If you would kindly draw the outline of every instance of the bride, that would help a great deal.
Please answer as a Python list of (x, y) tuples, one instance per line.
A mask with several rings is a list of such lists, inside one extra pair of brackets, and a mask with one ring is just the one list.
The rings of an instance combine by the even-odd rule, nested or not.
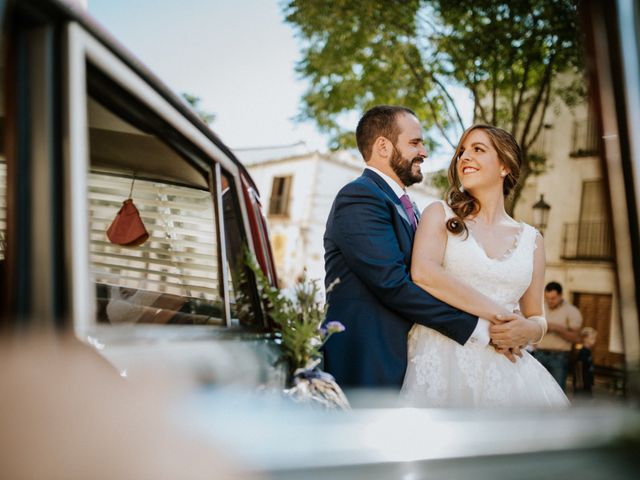
[[(504, 201), (518, 181), (521, 159), (520, 148), (511, 134), (496, 127), (485, 125), (474, 125), (463, 134), (449, 169), (450, 187), (445, 202), (436, 202), (425, 208), (415, 238), (411, 271), (413, 281), (431, 294), (450, 305), (491, 321), (519, 310), (526, 317), (546, 325), (543, 315), (543, 296), (545, 257), (542, 236), (531, 226), (514, 220), (505, 212)], [(507, 331), (498, 325), (491, 326), (492, 346), (469, 342), (462, 346), (432, 329), (416, 324), (410, 332), (408, 343), (408, 364), (401, 395), (410, 405), (453, 407), (478, 406), (563, 406), (569, 403), (562, 390), (545, 368), (527, 352), (515, 351), (522, 357), (516, 358), (505, 348)], [(490, 323), (483, 320), (488, 341)]]

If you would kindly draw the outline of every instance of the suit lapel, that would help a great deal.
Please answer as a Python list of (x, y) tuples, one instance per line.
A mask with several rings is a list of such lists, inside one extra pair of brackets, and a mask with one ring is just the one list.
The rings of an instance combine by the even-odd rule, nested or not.
[[(393, 203), (398, 213), (404, 221), (405, 226), (413, 238), (414, 231), (407, 213), (396, 194), (383, 178), (371, 170), (365, 169), (362, 175), (373, 181), (389, 198)], [(414, 205), (414, 211), (417, 209)]]

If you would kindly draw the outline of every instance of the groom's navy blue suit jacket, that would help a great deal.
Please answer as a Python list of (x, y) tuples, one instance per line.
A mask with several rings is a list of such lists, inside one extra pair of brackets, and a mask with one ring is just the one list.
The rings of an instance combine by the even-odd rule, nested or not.
[(360, 177), (347, 185), (338, 193), (327, 221), (324, 239), (325, 255), (326, 287), (339, 278), (339, 282), (327, 296), (328, 308), (327, 321), (341, 321), (347, 330), (332, 336), (324, 347), (324, 368), (344, 387), (400, 387), (407, 367), (407, 335), (414, 322), (434, 329), (461, 344), (465, 343), (475, 328), (478, 318), (443, 303), (423, 290), (410, 280), (410, 267), (414, 232), (398, 197), (384, 180), (372, 170), (366, 169)]

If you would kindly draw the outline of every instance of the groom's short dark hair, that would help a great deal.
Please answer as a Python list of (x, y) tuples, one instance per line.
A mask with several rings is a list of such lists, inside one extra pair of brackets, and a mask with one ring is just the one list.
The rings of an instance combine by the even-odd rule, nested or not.
[(398, 139), (399, 131), (396, 119), (400, 113), (416, 116), (414, 112), (406, 107), (385, 105), (378, 105), (368, 110), (359, 121), (356, 130), (356, 138), (358, 149), (367, 163), (371, 157), (373, 144), (378, 137), (382, 136), (388, 139), (395, 145)]

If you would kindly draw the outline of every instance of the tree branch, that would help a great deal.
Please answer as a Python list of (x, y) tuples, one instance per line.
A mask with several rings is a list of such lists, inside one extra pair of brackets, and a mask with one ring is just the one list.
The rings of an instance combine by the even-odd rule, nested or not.
[(477, 89), (473, 86), (471, 86), (476, 84), (474, 82), (474, 84), (466, 86), (471, 90), (474, 98), (474, 112), (476, 109), (479, 111), (481, 119), (484, 123), (489, 123), (486, 116), (486, 112), (483, 106), (480, 101), (477, 91)]
[(525, 61), (523, 74), (522, 81), (515, 110), (514, 110), (512, 122), (512, 135), (517, 136), (517, 129), (520, 112), (522, 106), (524, 93), (526, 90), (528, 82), (529, 71), (530, 65), (530, 60), (528, 56), (525, 56)]
[(453, 144), (447, 135), (446, 131), (444, 127), (438, 119), (438, 117), (433, 101), (425, 97), (426, 102), (429, 107), (431, 111), (433, 116), (434, 122), (436, 126), (449, 145), (455, 150), (457, 146)]
[(452, 106), (460, 126), (463, 132), (465, 130), (465, 126), (458, 108), (453, 99), (449, 93), (446, 88), (436, 76), (432, 73), (430, 76), (434, 82), (444, 93), (449, 102)]
[(497, 114), (497, 81), (498, 83), (497, 74), (497, 66), (496, 55), (495, 50), (492, 56), (493, 60), (492, 85), (492, 120), (491, 124), (496, 126)]
[(515, 100), (515, 81), (514, 76), (513, 69), (510, 69), (510, 100), (511, 106), (512, 124), (511, 133), (514, 134), (513, 127), (515, 116), (516, 103)]
[(520, 145), (524, 145), (526, 138), (543, 95), (548, 83), (549, 83), (553, 69), (553, 64), (557, 52), (554, 52), (550, 58), (545, 70), (542, 82), (533, 102), (532, 103), (530, 111), (521, 135)]
[(406, 51), (403, 51), (402, 54), (405, 61), (410, 70), (416, 84), (418, 90), (424, 98), (432, 113), (434, 123), (442, 135), (452, 148), (456, 148), (449, 138), (444, 127), (439, 120), (437, 112), (432, 100), (427, 97), (423, 78), (418, 71), (413, 63), (408, 57)]
[(540, 115), (540, 118), (534, 134), (531, 138), (529, 142), (526, 143), (526, 149), (530, 149), (537, 139), (544, 125), (545, 116), (550, 102), (551, 94), (551, 89), (552, 81), (551, 78), (547, 84), (545, 93), (545, 97)]

